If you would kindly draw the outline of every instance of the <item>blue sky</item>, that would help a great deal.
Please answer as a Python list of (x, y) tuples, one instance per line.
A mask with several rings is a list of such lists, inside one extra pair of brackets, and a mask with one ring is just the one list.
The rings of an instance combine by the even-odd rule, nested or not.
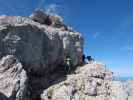
[(116, 75), (125, 76), (133, 76), (133, 0), (11, 0), (0, 0), (0, 15), (19, 15), (26, 16), (31, 14), (34, 9), (39, 8), (44, 8), (46, 9), (50, 7), (54, 7), (57, 8), (57, 13), (63, 16), (64, 20), (67, 24), (72, 26), (78, 31), (82, 33), (85, 39), (84, 51), (86, 55), (90, 55), (94, 57), (95, 59), (104, 63), (116, 73)]

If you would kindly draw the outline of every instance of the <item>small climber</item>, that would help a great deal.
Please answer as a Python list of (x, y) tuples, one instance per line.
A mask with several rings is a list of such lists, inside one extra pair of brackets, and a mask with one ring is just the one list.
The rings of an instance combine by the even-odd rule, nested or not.
[(90, 56), (85, 57), (87, 58), (87, 63), (93, 63), (94, 61), (94, 59)]
[(70, 56), (67, 56), (65, 60), (65, 70), (68, 74), (70, 72), (72, 65), (72, 58), (71, 60)]

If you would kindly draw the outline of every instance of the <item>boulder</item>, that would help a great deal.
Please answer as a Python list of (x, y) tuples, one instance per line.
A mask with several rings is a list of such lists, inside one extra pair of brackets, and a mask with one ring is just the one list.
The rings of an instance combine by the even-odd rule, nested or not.
[[(111, 72), (105, 69), (105, 65), (97, 63), (92, 63), (94, 64), (88, 64), (81, 67), (79, 67), (75, 70), (74, 74), (68, 75), (65, 80), (59, 83), (54, 85), (43, 91), (43, 93), (41, 95), (42, 100), (75, 100), (104, 100), (103, 98), (107, 99), (106, 95), (108, 95), (108, 86), (111, 80), (109, 79), (104, 79), (105, 76), (106, 78), (106, 74)], [(95, 73), (98, 72), (100, 73)]]
[(65, 29), (66, 27), (63, 22), (61, 18), (62, 17), (55, 15), (57, 16), (51, 16), (50, 18), (52, 22), (52, 26), (58, 28), (60, 28), (64, 26)]
[[(2, 100), (10, 98), (13, 98), (13, 100), (28, 100), (27, 93), (29, 97), (29, 98), (33, 100), (39, 100), (40, 96), (40, 95), (44, 89), (53, 84), (55, 84), (50, 81), (56, 81), (60, 76), (65, 74), (60, 69), (64, 63), (65, 58), (69, 55), (72, 59), (73, 67), (75, 67), (80, 64), (82, 63), (83, 43), (83, 38), (80, 33), (76, 32), (62, 31), (53, 27), (42, 24), (35, 21), (30, 18), (17, 16), (1, 16), (0, 19), (0, 49), (1, 69), (2, 73), (0, 73), (1, 77), (1, 83), (0, 97)], [(8, 84), (5, 86), (3, 85), (6, 80)], [(20, 77), (20, 76), (22, 77), (22, 82)], [(3, 77), (7, 77), (4, 80)], [(50, 74), (52, 71), (53, 75)], [(20, 83), (17, 81), (21, 81)], [(12, 80), (9, 82), (7, 81)], [(15, 61), (13, 60), (16, 59)], [(10, 71), (7, 70), (9, 69)], [(15, 73), (14, 71), (15, 68)], [(11, 75), (13, 74), (14, 76)]]
[(6, 17), (6, 16), (0, 18), (0, 55), (1, 57), (5, 55), (14, 55), (20, 60), (24, 67), (28, 72), (32, 74), (33, 73), (37, 75), (41, 75), (49, 71), (49, 70), (53, 70), (55, 68), (59, 65), (63, 64), (64, 60), (67, 55), (70, 55), (72, 59), (73, 63), (74, 67), (75, 66), (81, 63), (81, 59), (83, 50), (83, 39), (80, 33), (76, 32), (69, 32), (67, 31), (63, 32), (59, 30), (52, 27), (47, 27), (46, 25), (40, 24), (31, 20), (31, 19), (23, 17)]
[(22, 64), (12, 55), (8, 55), (4, 57), (0, 60), (0, 100), (8, 100), (6, 99), (11, 100), (29, 100), (28, 93), (28, 80), (27, 75), (25, 71), (22, 67)]
[(50, 19), (48, 14), (44, 13), (46, 12), (40, 9), (36, 9), (38, 10), (35, 10), (31, 16), (29, 17), (36, 22), (41, 23), (39, 24), (51, 25), (52, 24), (51, 19)]

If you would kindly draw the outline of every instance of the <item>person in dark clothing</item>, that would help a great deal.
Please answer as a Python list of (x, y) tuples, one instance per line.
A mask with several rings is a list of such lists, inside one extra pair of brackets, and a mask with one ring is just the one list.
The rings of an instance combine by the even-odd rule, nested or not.
[(94, 60), (91, 56), (87, 56), (87, 59), (88, 63), (92, 63)]
[(86, 58), (84, 53), (82, 56), (82, 63), (85, 64), (86, 63), (85, 60)]

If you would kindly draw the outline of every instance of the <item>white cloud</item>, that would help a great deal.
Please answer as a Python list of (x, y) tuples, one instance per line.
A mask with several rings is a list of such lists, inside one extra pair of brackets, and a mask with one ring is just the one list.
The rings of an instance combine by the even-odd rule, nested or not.
[(58, 7), (59, 9), (59, 5), (55, 4), (50, 4), (46, 10), (47, 13), (51, 15), (57, 15), (59, 12)]
[(64, 20), (59, 14), (60, 11), (59, 10), (60, 6), (56, 4), (51, 4), (47, 7), (46, 12), (47, 14), (58, 17), (60, 20), (61, 21), (63, 22)]

